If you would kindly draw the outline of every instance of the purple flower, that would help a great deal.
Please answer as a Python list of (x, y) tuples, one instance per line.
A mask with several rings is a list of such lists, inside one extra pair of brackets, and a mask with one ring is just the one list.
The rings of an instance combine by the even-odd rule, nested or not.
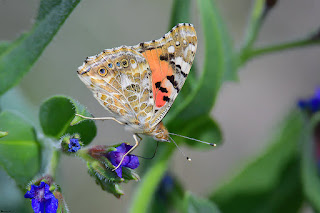
[(81, 150), (81, 146), (79, 142), (79, 139), (75, 138), (71, 138), (70, 141), (70, 143), (68, 145), (69, 149), (67, 150), (70, 152), (77, 152), (80, 148)]
[(171, 174), (167, 172), (163, 178), (158, 186), (156, 193), (157, 196), (160, 196), (158, 197), (166, 202), (167, 202), (168, 199), (170, 199), (169, 196), (175, 188), (174, 188), (176, 184), (174, 179)]
[[(118, 150), (109, 152), (106, 157), (107, 157), (114, 166), (118, 166), (122, 158), (122, 157), (133, 147), (124, 143), (123, 143), (119, 146), (115, 148)], [(126, 156), (125, 156), (123, 161), (119, 168), (115, 170), (117, 174), (121, 179), (122, 177), (122, 167), (127, 167), (132, 169), (136, 169), (139, 165), (139, 161), (137, 156), (129, 154)]]
[(300, 109), (305, 110), (311, 113), (314, 113), (320, 110), (320, 88), (316, 89), (314, 94), (311, 98), (307, 99), (303, 99), (298, 101), (298, 105)]
[(23, 197), (32, 199), (32, 207), (35, 213), (55, 213), (57, 212), (58, 204), (58, 200), (54, 195), (49, 189), (49, 185), (44, 182), (40, 182), (40, 186), (32, 185), (30, 191), (26, 191), (28, 192)]

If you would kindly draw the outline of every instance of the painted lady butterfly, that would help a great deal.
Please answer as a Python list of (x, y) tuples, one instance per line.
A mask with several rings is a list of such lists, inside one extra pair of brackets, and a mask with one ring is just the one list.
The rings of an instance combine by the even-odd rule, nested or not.
[(114, 120), (123, 125), (134, 134), (135, 145), (127, 154), (139, 145), (138, 134), (143, 134), (153, 136), (154, 140), (170, 142), (170, 137), (168, 131), (163, 124), (162, 120), (169, 110), (182, 87), (188, 75), (193, 62), (197, 47), (197, 38), (195, 30), (192, 24), (182, 23), (172, 28), (169, 32), (159, 39), (141, 43), (134, 46), (123, 46), (112, 49), (107, 49), (95, 56), (87, 57), (83, 65), (79, 67), (77, 72), (79, 77), (92, 92), (94, 96), (104, 108), (114, 114), (116, 118), (111, 117), (99, 118), (91, 118), (78, 115), (85, 118), (98, 120), (109, 119)]

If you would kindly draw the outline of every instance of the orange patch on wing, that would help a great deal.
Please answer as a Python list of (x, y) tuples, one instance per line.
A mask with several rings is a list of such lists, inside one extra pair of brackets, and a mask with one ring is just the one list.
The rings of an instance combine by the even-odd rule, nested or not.
[[(166, 96), (170, 97), (171, 91), (170, 87), (167, 86), (165, 82), (167, 76), (169, 76), (173, 75), (173, 70), (168, 61), (162, 60), (160, 60), (160, 55), (164, 54), (163, 53), (161, 48), (157, 48), (157, 49), (146, 50), (143, 54), (147, 61), (150, 67), (152, 75), (152, 80), (153, 96), (155, 101), (156, 107), (161, 107), (163, 106), (168, 102), (164, 100), (164, 96)], [(168, 92), (163, 92), (158, 89), (155, 85), (157, 82), (161, 82), (160, 86), (167, 89)]]

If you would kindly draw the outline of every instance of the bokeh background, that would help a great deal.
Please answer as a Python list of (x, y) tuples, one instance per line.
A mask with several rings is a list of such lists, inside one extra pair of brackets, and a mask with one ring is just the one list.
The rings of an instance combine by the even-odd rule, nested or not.
[[(316, 87), (320, 85), (320, 46), (312, 46), (269, 55), (255, 59), (244, 66), (239, 72), (239, 82), (226, 83), (222, 88), (211, 115), (220, 123), (225, 139), (223, 145), (210, 151), (196, 151), (184, 146), (182, 148), (193, 160), (189, 164), (179, 152), (175, 153), (170, 169), (180, 178), (185, 188), (199, 195), (205, 195), (238, 172), (242, 166), (266, 147), (268, 136), (277, 128), (277, 124), (296, 103), (298, 98), (311, 94)], [(107, 116), (108, 114), (98, 103), (77, 76), (75, 71), (82, 63), (86, 56), (95, 55), (104, 49), (124, 45), (134, 45), (141, 42), (159, 38), (168, 31), (172, 4), (172, 0), (120, 0), (116, 1), (94, 0), (82, 0), (29, 73), (24, 77), (18, 89), (29, 102), (37, 108), (44, 99), (56, 94), (63, 94), (73, 97), (88, 107), (89, 111), (96, 116)], [(126, 193), (120, 200), (100, 189), (89, 176), (84, 162), (76, 158), (62, 156), (57, 183), (61, 185), (64, 196), (72, 212), (126, 212), (132, 198), (134, 189), (139, 183), (130, 183), (123, 186)], [(261, 30), (257, 45), (266, 45), (300, 38), (319, 27), (320, 13), (320, 0), (281, 0), (267, 18)], [(30, 29), (37, 12), (39, 0), (0, 0), (0, 40), (13, 40), (21, 33)], [(252, 0), (216, 0), (217, 4), (237, 47), (241, 44)], [(112, 144), (124, 141), (133, 143), (131, 134), (125, 131), (123, 127), (112, 121), (98, 123), (98, 135), (92, 144)], [(198, 32), (199, 48), (195, 57), (201, 67), (203, 51), (201, 24), (194, 1), (192, 22)], [(0, 170), (0, 198), (1, 190), (11, 186), (13, 192), (7, 196), (14, 206), (18, 202), (15, 197), (18, 192), (14, 187), (14, 183)], [(4, 203), (0, 201), (0, 207), (11, 205), (11, 202)], [(150, 160), (141, 160), (141, 164), (148, 164)], [(36, 114), (26, 113), (25, 117), (31, 117)], [(141, 153), (141, 147), (136, 151)]]

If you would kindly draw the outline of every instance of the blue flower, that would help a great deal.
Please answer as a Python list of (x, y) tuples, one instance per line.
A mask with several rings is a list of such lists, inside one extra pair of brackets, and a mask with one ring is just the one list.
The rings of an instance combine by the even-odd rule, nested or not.
[[(106, 154), (108, 155), (106, 156), (114, 166), (118, 166), (122, 158), (132, 147), (132, 146), (122, 143), (120, 146), (116, 147), (116, 151), (112, 151)], [(132, 169), (136, 169), (139, 165), (139, 161), (137, 156), (129, 154), (126, 156), (125, 156), (123, 161), (121, 165), (118, 169), (115, 170), (117, 174), (121, 179), (122, 177), (122, 167), (127, 167)]]
[(69, 149), (67, 150), (70, 152), (77, 152), (80, 148), (81, 150), (81, 146), (79, 142), (79, 139), (75, 138), (71, 138), (70, 141), (70, 143), (68, 145)]
[(176, 184), (174, 179), (171, 174), (167, 172), (163, 178), (158, 186), (156, 193), (157, 196), (164, 201), (167, 202), (168, 199), (170, 199), (169, 196), (172, 192), (173, 191)]
[(317, 88), (314, 94), (311, 98), (307, 99), (303, 99), (298, 101), (298, 105), (300, 109), (308, 111), (312, 113), (314, 113), (320, 110), (320, 88)]
[(23, 197), (32, 199), (32, 207), (35, 213), (55, 213), (57, 212), (58, 204), (59, 203), (57, 198), (55, 198), (54, 194), (49, 190), (49, 186), (46, 182), (42, 182), (41, 181), (40, 186), (32, 185), (30, 191), (27, 192)]

